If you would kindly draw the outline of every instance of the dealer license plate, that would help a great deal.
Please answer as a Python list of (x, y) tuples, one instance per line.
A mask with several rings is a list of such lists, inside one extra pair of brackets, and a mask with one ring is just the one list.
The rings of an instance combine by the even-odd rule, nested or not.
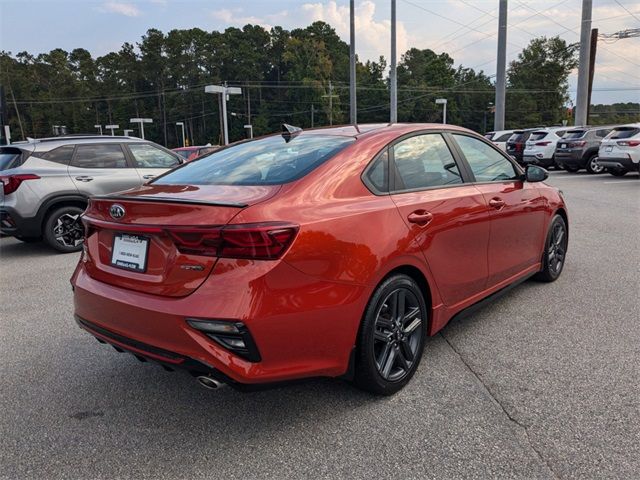
[(146, 272), (146, 266), (149, 242), (148, 238), (135, 235), (125, 234), (115, 234), (113, 243), (111, 265), (121, 268), (138, 272)]

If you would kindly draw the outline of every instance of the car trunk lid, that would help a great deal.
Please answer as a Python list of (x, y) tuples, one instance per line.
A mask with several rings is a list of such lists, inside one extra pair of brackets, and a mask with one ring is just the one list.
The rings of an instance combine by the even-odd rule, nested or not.
[(129, 289), (157, 295), (181, 297), (185, 296), (197, 289), (207, 277), (217, 260), (214, 247), (204, 255), (202, 249), (207, 240), (213, 242), (221, 227), (225, 226), (244, 208), (266, 200), (276, 194), (281, 186), (237, 186), (215, 185), (204, 186), (184, 185), (158, 185), (150, 184), (130, 192), (93, 198), (83, 217), (86, 230), (85, 252), (82, 259), (87, 272), (91, 277), (109, 284)]

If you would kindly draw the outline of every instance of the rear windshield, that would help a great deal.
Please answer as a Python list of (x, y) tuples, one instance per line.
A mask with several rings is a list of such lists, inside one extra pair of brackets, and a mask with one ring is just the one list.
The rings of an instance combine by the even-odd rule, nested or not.
[(614, 129), (611, 133), (608, 138), (611, 139), (623, 139), (632, 137), (640, 132), (640, 128), (632, 127), (620, 127)]
[(533, 132), (530, 137), (529, 140), (536, 141), (540, 140), (546, 137), (547, 136), (547, 132)]
[(346, 137), (312, 134), (308, 135), (300, 134), (287, 143), (282, 136), (273, 136), (232, 146), (199, 158), (159, 178), (153, 184), (199, 185), (274, 185), (286, 183), (302, 177), (355, 141), (354, 137)]
[(192, 152), (188, 150), (174, 150), (174, 154), (175, 153), (184, 159), (188, 159), (189, 156)]
[(561, 138), (566, 139), (577, 139), (582, 137), (585, 135), (586, 131), (582, 130), (574, 130), (570, 131), (567, 131), (565, 135)]
[(27, 155), (25, 154), (23, 157), (23, 151), (17, 148), (8, 147), (0, 148), (0, 171), (20, 166)]
[(509, 142), (520, 142), (524, 140), (525, 136), (525, 132), (516, 132), (509, 138)]
[(512, 133), (508, 132), (510, 133), (506, 133), (497, 138), (494, 138), (493, 141), (496, 142), (505, 142), (509, 140), (512, 135)]

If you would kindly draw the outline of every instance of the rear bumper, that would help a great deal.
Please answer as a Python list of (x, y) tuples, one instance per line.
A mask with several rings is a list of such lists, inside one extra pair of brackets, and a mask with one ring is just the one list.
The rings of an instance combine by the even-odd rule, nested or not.
[(41, 222), (38, 217), (28, 218), (23, 218), (14, 208), (8, 207), (2, 207), (0, 210), (0, 232), (5, 235), (13, 236), (34, 237), (39, 237), (42, 233), (41, 226)]
[(627, 157), (609, 158), (604, 158), (600, 157), (598, 160), (598, 164), (604, 167), (614, 169), (623, 169), (629, 171), (635, 171), (639, 169), (639, 163), (634, 163), (631, 159)]
[(522, 160), (523, 164), (532, 164), (541, 166), (547, 168), (555, 165), (555, 160), (552, 158), (537, 157), (533, 155), (524, 155)]
[[(323, 376), (335, 377), (343, 375), (347, 370), (364, 306), (370, 292), (363, 286), (326, 282), (306, 276), (283, 262), (257, 262), (254, 266), (235, 268), (237, 261), (221, 261), (199, 289), (185, 297), (163, 297), (115, 287), (89, 277), (80, 263), (73, 276), (75, 315), (80, 318), (80, 326), (96, 337), (119, 348), (172, 367), (185, 368), (193, 373), (209, 373), (226, 383), (257, 384), (288, 381), (306, 377)], [(186, 323), (186, 318), (239, 320), (243, 322), (251, 333), (261, 357), (261, 361), (253, 362), (242, 358)]]
[(585, 164), (586, 162), (582, 154), (582, 150), (578, 151), (570, 152), (555, 152), (555, 160), (557, 164), (561, 167), (580, 168), (585, 168)]

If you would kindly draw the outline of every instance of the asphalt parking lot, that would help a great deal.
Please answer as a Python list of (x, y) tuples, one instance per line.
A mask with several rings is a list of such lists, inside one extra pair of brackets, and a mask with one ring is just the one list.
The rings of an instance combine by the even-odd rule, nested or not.
[(266, 478), (339, 477), (362, 478), (639, 478), (640, 470), (640, 182), (637, 174), (621, 178), (552, 172), (550, 182), (563, 189), (570, 209), (570, 242), (568, 260), (562, 277), (554, 284), (527, 282), (469, 318), (452, 322), (438, 335), (428, 340), (421, 366), (409, 386), (392, 398), (375, 398), (340, 381), (321, 379), (246, 395), (230, 388), (208, 392), (186, 374), (168, 372), (99, 344), (74, 324), (69, 279), (78, 256), (54, 254), (42, 244), (23, 244), (11, 238), (0, 238), (0, 478)]

